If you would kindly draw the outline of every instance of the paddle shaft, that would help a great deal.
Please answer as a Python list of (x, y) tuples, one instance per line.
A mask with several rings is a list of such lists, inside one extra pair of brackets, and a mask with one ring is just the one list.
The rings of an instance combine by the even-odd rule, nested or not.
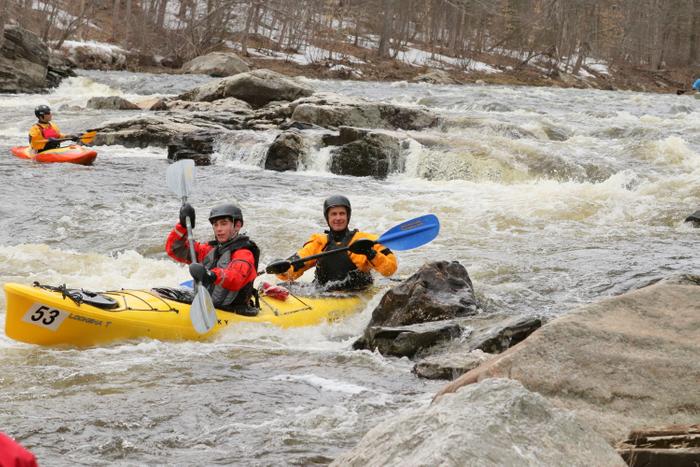
[[(195, 249), (194, 244), (194, 239), (192, 233), (191, 219), (187, 215), (185, 219), (186, 223), (186, 226), (188, 238), (188, 243), (190, 251), (191, 262), (197, 262), (198, 258), (197, 258)], [(184, 206), (187, 202), (187, 196), (182, 196), (182, 205)], [(195, 285), (199, 284), (195, 279)]]
[(347, 251), (351, 248), (349, 246), (345, 246), (337, 249), (332, 250), (301, 258), (299, 260), (291, 261), (290, 262), (305, 262), (322, 257), (335, 254)]
[[(97, 130), (89, 129), (84, 132), (79, 136), (78, 140), (85, 144), (91, 143), (94, 138)], [(38, 139), (35, 141), (46, 143), (51, 141), (62, 142), (68, 141), (72, 141), (74, 139), (65, 137), (64, 138), (44, 139)]]

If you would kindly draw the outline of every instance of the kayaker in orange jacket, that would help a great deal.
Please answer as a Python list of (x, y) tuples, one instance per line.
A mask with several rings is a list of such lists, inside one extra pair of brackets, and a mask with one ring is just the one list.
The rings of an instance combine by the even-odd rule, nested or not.
[(220, 309), (247, 315), (256, 315), (258, 311), (250, 308), (251, 297), (255, 294), (253, 282), (256, 277), (260, 251), (256, 244), (246, 236), (239, 233), (243, 225), (242, 211), (237, 205), (225, 204), (214, 207), (210, 213), (209, 218), (216, 240), (206, 243), (194, 242), (196, 258), (192, 259), (190, 253), (185, 219), (189, 216), (192, 227), (194, 227), (195, 215), (194, 209), (188, 202), (180, 208), (180, 219), (168, 236), (165, 247), (168, 255), (177, 261), (190, 264), (190, 272), (193, 278), (203, 284), (210, 292), (214, 306)]
[[(327, 290), (360, 290), (368, 287), (374, 282), (370, 270), (375, 270), (385, 276), (393, 275), (397, 269), (397, 259), (390, 249), (376, 242), (379, 236), (348, 228), (352, 210), (350, 202), (345, 196), (335, 195), (324, 200), (324, 216), (329, 227), (324, 233), (313, 234), (300, 250), (286, 261), (278, 262), (266, 271), (274, 274), (281, 280), (293, 280), (302, 276), (304, 272), (315, 266), (315, 282)], [(361, 239), (372, 240), (359, 242), (350, 250), (303, 262), (298, 260), (319, 253), (349, 246)]]
[(52, 118), (51, 109), (46, 105), (40, 105), (35, 108), (34, 113), (38, 120), (29, 130), (29, 143), (33, 150), (38, 153), (46, 150), (58, 148), (61, 142), (55, 140), (66, 138), (76, 141), (79, 139), (79, 135), (63, 134), (55, 123), (51, 122)]

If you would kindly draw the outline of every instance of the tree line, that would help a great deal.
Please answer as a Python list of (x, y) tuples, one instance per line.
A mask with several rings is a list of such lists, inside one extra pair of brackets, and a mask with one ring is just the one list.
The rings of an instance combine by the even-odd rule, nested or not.
[(516, 67), (544, 59), (555, 68), (565, 67), (576, 73), (588, 56), (604, 60), (613, 65), (626, 65), (651, 70), (697, 67), (699, 62), (698, 39), (700, 32), (700, 0), (295, 0), (76, 0), (0, 0), (0, 27), (14, 18), (20, 25), (39, 33), (43, 39), (59, 44), (68, 39), (96, 39), (122, 44), (126, 49), (187, 59), (234, 44), (244, 56), (253, 47), (293, 53), (310, 44), (332, 52), (343, 52), (356, 56), (364, 47), (364, 54), (384, 58), (394, 57), (409, 44), (431, 53), (459, 58), (464, 65), (484, 55), (500, 56)]

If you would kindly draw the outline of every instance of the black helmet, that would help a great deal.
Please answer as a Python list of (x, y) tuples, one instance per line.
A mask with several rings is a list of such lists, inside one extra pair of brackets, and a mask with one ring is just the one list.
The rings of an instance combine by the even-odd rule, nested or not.
[(347, 216), (349, 222), (351, 215), (351, 205), (349, 199), (344, 196), (340, 195), (335, 195), (331, 196), (324, 201), (324, 216), (327, 222), (328, 220), (328, 210), (333, 207), (337, 207), (341, 206), (347, 208)]
[(229, 203), (216, 206), (212, 209), (210, 213), (209, 218), (210, 223), (213, 223), (217, 218), (226, 217), (230, 217), (235, 224), (236, 219), (243, 222), (243, 218), (241, 209), (237, 206)]
[(51, 109), (46, 105), (40, 105), (35, 108), (34, 112), (36, 117), (40, 118), (45, 115), (51, 113)]

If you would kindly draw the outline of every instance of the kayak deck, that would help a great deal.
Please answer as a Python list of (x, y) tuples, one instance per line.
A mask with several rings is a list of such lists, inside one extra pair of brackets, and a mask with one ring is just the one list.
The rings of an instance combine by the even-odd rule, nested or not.
[(12, 339), (32, 344), (53, 345), (93, 346), (115, 341), (148, 338), (163, 340), (204, 340), (210, 338), (225, 328), (236, 323), (268, 323), (285, 328), (290, 327), (315, 325), (324, 322), (332, 322), (361, 310), (366, 300), (360, 295), (334, 295), (303, 297), (291, 295), (285, 301), (266, 296), (260, 296), (260, 310), (257, 316), (244, 316), (232, 312), (217, 310), (217, 323), (207, 334), (198, 334), (192, 326), (189, 315), (190, 305), (166, 298), (153, 290), (126, 290), (103, 292), (96, 295), (111, 303), (108, 308), (92, 305), (57, 289), (49, 290), (41, 286), (30, 286), (12, 283), (4, 285), (6, 296), (6, 335)]

